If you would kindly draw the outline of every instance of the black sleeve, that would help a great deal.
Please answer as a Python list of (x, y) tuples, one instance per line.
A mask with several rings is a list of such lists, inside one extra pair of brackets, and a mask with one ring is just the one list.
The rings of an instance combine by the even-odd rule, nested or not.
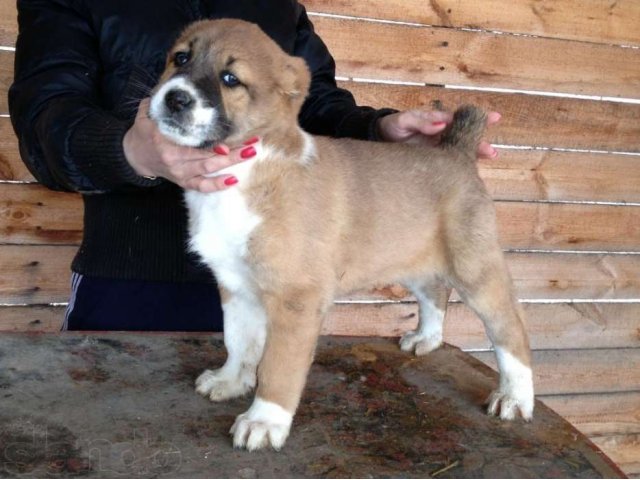
[(50, 0), (18, 0), (19, 34), (16, 45), (14, 82), (9, 91), (9, 106), (12, 123), (18, 138), (22, 158), (34, 176), (43, 184), (52, 189), (96, 193), (112, 190), (124, 186), (147, 186), (155, 183), (137, 175), (125, 158), (122, 145), (123, 136), (131, 125), (131, 121), (124, 120), (105, 110), (101, 104), (100, 86), (101, 70), (97, 42), (86, 12), (65, 2)]
[(303, 6), (298, 4), (298, 15), (297, 36), (294, 54), (305, 59), (312, 73), (312, 80), (309, 94), (304, 103), (299, 118), (300, 123), (303, 128), (311, 133), (336, 137), (348, 137), (369, 140), (378, 140), (376, 129), (377, 120), (381, 117), (397, 111), (392, 109), (375, 109), (364, 106), (357, 106), (354, 97), (349, 91), (339, 88), (335, 81), (335, 62), (321, 38), (316, 34)]

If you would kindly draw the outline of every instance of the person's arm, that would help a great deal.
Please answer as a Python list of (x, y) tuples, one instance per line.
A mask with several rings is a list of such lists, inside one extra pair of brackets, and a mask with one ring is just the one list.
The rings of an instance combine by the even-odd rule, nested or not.
[(12, 123), (18, 137), (22, 158), (38, 181), (52, 189), (96, 193), (115, 189), (126, 185), (149, 186), (160, 182), (139, 176), (128, 163), (123, 153), (122, 142), (125, 133), (131, 125), (131, 121), (120, 119), (105, 109), (101, 103), (100, 85), (101, 69), (96, 38), (89, 22), (87, 13), (77, 10), (69, 3), (44, 0), (19, 0), (18, 5), (19, 34), (16, 49), (14, 82), (9, 91), (9, 105)]
[[(400, 142), (420, 143), (426, 145), (437, 145), (440, 135), (452, 121), (452, 113), (420, 109), (401, 111), (387, 108), (379, 109), (357, 105), (351, 93), (336, 86), (335, 78), (335, 63), (326, 46), (315, 32), (303, 6), (298, 5), (298, 34), (294, 54), (303, 57), (306, 61), (312, 73), (312, 79), (310, 91), (299, 116), (302, 127), (312, 133), (337, 137), (349, 137), (361, 139)], [(498, 152), (486, 142), (480, 142), (478, 153), (479, 157), (494, 158)], [(489, 112), (489, 125), (498, 122), (501, 116), (495, 112)]]
[(303, 105), (299, 118), (300, 123), (303, 128), (311, 133), (336, 137), (349, 137), (368, 140), (378, 140), (377, 120), (398, 110), (391, 109), (376, 109), (369, 107), (357, 105), (352, 94), (348, 91), (337, 86), (335, 79), (335, 63), (326, 46), (320, 37), (316, 34), (303, 6), (298, 4), (297, 36), (293, 54), (304, 58), (311, 71), (312, 77), (309, 94)]
[(41, 0), (19, 0), (18, 7), (20, 30), (16, 47), (15, 78), (8, 95), (11, 119), (18, 138), (22, 159), (38, 181), (51, 189), (92, 193), (99, 193), (124, 188), (154, 186), (167, 179), (183, 187), (208, 192), (223, 189), (233, 184), (228, 175), (212, 176), (216, 171), (243, 160), (237, 150), (222, 154), (175, 145), (162, 137), (146, 115), (147, 104), (144, 100), (135, 119), (122, 119), (104, 107), (100, 90), (102, 70), (96, 35), (89, 21), (89, 13), (76, 9), (80, 2)]

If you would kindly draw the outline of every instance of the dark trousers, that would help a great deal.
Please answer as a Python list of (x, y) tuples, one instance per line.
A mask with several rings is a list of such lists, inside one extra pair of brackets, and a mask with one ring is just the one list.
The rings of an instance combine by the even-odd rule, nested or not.
[(89, 277), (74, 273), (72, 277), (72, 292), (64, 323), (63, 330), (110, 330), (135, 331), (223, 331), (223, 317), (218, 289), (215, 285), (194, 283), (158, 282), (108, 279)]

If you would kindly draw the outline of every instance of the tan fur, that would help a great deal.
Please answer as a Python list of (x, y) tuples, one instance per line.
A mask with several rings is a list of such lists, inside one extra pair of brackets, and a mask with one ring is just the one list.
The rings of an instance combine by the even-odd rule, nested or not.
[[(410, 283), (429, 295), (440, 309), (445, 310), (450, 286), (457, 289), (466, 303), (480, 315), (495, 346), (503, 347), (526, 366), (530, 365), (529, 346), (522, 319), (522, 312), (512, 292), (511, 282), (497, 239), (494, 207), (474, 167), (476, 138), (463, 148), (452, 146), (433, 148), (315, 137), (316, 155), (308, 159), (303, 158), (304, 137), (297, 127), (297, 115), (309, 82), (309, 74), (301, 60), (287, 56), (255, 26), (233, 21), (200, 22), (186, 31), (173, 51), (192, 48), (199, 76), (208, 75), (214, 83), (231, 56), (235, 59), (231, 67), (247, 88), (221, 89), (224, 109), (234, 127), (230, 136), (221, 140), (233, 146), (257, 134), (274, 154), (255, 165), (249, 180), (237, 186), (248, 200), (250, 208), (263, 220), (251, 237), (248, 260), (268, 318), (267, 340), (258, 372), (257, 396), (294, 412), (298, 405), (324, 315), (337, 295), (378, 284)], [(169, 79), (175, 70), (170, 62), (162, 80)]]

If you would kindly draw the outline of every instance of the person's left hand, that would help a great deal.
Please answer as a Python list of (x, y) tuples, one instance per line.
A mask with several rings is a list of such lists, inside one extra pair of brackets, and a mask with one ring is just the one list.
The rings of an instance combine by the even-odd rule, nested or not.
[[(382, 117), (378, 122), (378, 134), (384, 141), (401, 142), (434, 146), (439, 143), (441, 134), (453, 120), (453, 113), (426, 109), (411, 109)], [(488, 143), (483, 141), (479, 144), (477, 153), (479, 158), (493, 158), (497, 157), (497, 151)], [(500, 120), (501, 116), (498, 112), (488, 112), (487, 125), (495, 124)]]

